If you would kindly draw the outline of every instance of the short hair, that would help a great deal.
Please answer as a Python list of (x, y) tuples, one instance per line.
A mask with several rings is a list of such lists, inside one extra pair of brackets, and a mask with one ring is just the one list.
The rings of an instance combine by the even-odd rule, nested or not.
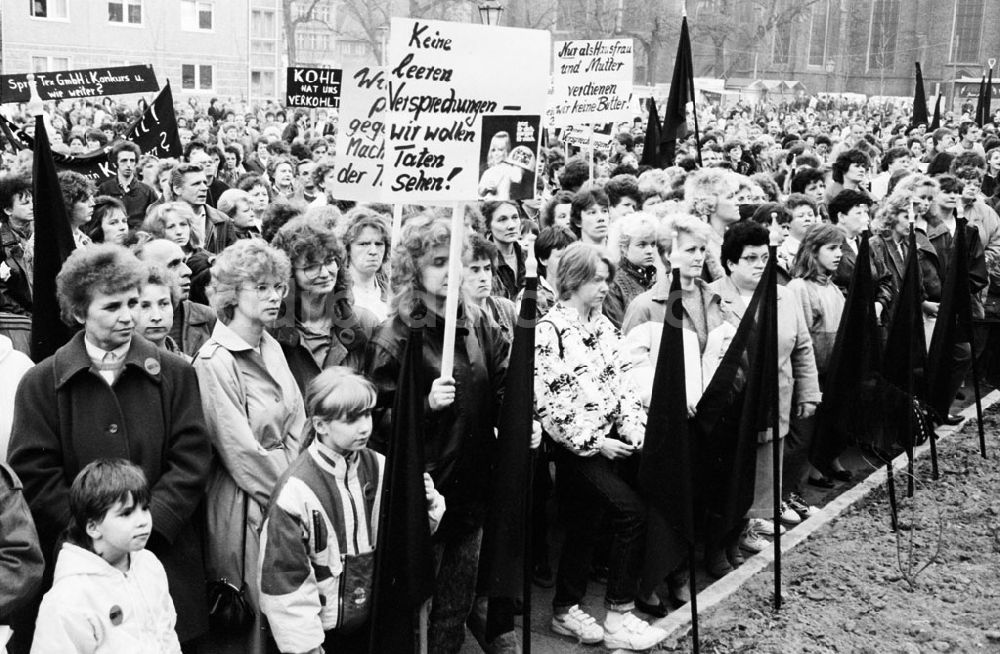
[(785, 225), (791, 222), (792, 218), (791, 212), (782, 204), (772, 202), (769, 202), (758, 205), (751, 217), (752, 221), (768, 226), (771, 224), (772, 219), (776, 219), (779, 225)]
[(181, 163), (174, 167), (171, 172), (170, 181), (171, 190), (184, 184), (184, 177), (189, 174), (204, 173), (204, 167), (199, 164), (185, 163)]
[(602, 188), (593, 185), (589, 185), (580, 189), (574, 194), (571, 206), (570, 228), (579, 239), (582, 235), (581, 228), (582, 212), (590, 207), (594, 205), (609, 206), (609, 200), (607, 194)]
[(870, 167), (870, 159), (868, 155), (860, 149), (856, 147), (839, 154), (834, 162), (832, 166), (832, 173), (833, 181), (840, 183), (843, 182), (844, 175), (853, 164), (859, 164), (866, 168)]
[(742, 257), (745, 247), (764, 246), (768, 245), (770, 241), (770, 234), (768, 228), (758, 222), (750, 221), (741, 221), (734, 224), (726, 231), (721, 248), (721, 258), (723, 267), (728, 276), (730, 272), (730, 263), (738, 261)]
[(972, 150), (968, 150), (957, 154), (951, 162), (949, 171), (953, 173), (960, 168), (970, 167), (977, 168), (985, 173), (987, 169), (987, 161), (983, 156)]
[(57, 177), (59, 182), (62, 198), (67, 214), (72, 214), (73, 206), (78, 202), (84, 202), (89, 198), (95, 195), (96, 188), (93, 182), (88, 178), (81, 174), (74, 171), (65, 170), (58, 173)]
[(608, 196), (610, 206), (615, 207), (624, 198), (632, 198), (637, 207), (642, 205), (642, 198), (639, 191), (638, 180), (634, 175), (617, 175), (610, 178), (605, 185), (604, 189)]
[(494, 213), (504, 205), (510, 205), (515, 209), (518, 219), (522, 218), (520, 208), (515, 200), (485, 200), (480, 203), (480, 209), (483, 220), (484, 229), (486, 234), (490, 233)]
[(937, 179), (941, 191), (949, 193), (960, 193), (964, 190), (965, 184), (963, 180), (953, 175), (940, 175)]
[(248, 192), (238, 189), (231, 188), (224, 191), (217, 200), (217, 210), (232, 218), (235, 214), (238, 207), (238, 202), (243, 201), (250, 204), (250, 198)]
[(666, 199), (666, 196), (672, 191), (672, 179), (670, 174), (666, 170), (654, 168), (643, 172), (638, 176), (637, 183), (638, 190), (643, 202), (651, 196), (657, 196), (662, 199)]
[(559, 250), (564, 249), (573, 243), (577, 240), (573, 233), (565, 226), (555, 225), (550, 225), (541, 229), (533, 244), (535, 255), (540, 267), (540, 272), (542, 272), (543, 261), (548, 260), (554, 250)]
[[(231, 153), (236, 157), (237, 166), (241, 164), (243, 160), (244, 156), (243, 148), (237, 145), (233, 144), (229, 144), (224, 147), (224, 153)], [(223, 157), (222, 162), (223, 166), (225, 163), (225, 157)]]
[(85, 133), (85, 139), (88, 141), (94, 141), (98, 142), (100, 148), (102, 148), (108, 144), (108, 137), (104, 134), (102, 130), (95, 128), (90, 128)]
[(378, 231), (384, 242), (382, 265), (388, 260), (390, 254), (391, 238), (390, 227), (385, 217), (380, 213), (368, 207), (359, 206), (350, 210), (344, 217), (345, 228), (343, 232), (342, 241), (346, 255), (349, 258), (351, 248), (366, 228), (370, 228)]
[(335, 167), (331, 164), (324, 161), (317, 164), (312, 173), (313, 182), (317, 188), (321, 188), (322, 190), (327, 191), (324, 187), (324, 180), (327, 174), (335, 170)]
[(750, 176), (751, 182), (755, 183), (761, 188), (769, 202), (778, 202), (780, 195), (780, 189), (772, 176), (767, 173), (756, 173)]
[(489, 261), (493, 267), (497, 266), (499, 251), (496, 245), (479, 234), (474, 233), (469, 235), (469, 252), (466, 258), (468, 263), (476, 261), (485, 260)]
[(926, 173), (931, 176), (938, 176), (949, 172), (951, 164), (955, 157), (952, 153), (945, 151), (940, 151), (936, 153), (927, 166)]
[(276, 280), (280, 283), (288, 281), (291, 273), (291, 264), (287, 255), (282, 251), (265, 243), (259, 239), (243, 239), (225, 248), (216, 258), (211, 268), (211, 277), (209, 298), (212, 306), (224, 324), (228, 324), (233, 318), (241, 286), (246, 282), (257, 284), (270, 280)]
[(604, 262), (607, 266), (609, 274), (607, 281), (609, 285), (613, 280), (615, 271), (615, 265), (601, 249), (593, 245), (577, 242), (566, 248), (560, 259), (555, 285), (558, 296), (561, 301), (567, 299), (582, 286), (592, 280), (596, 273), (599, 263)]
[[(140, 284), (140, 292), (143, 287), (150, 285), (163, 286), (169, 288), (172, 304), (176, 304), (180, 299), (180, 289), (178, 277), (170, 271), (163, 267), (157, 264), (144, 262), (146, 273)], [(138, 251), (135, 250), (137, 258), (139, 256)]]
[(907, 148), (903, 147), (893, 147), (886, 151), (883, 156), (880, 163), (880, 171), (886, 172), (893, 163), (900, 159), (913, 157)]
[(697, 200), (709, 197), (715, 198), (735, 193), (738, 188), (738, 176), (731, 171), (716, 167), (700, 169), (689, 174), (685, 180), (684, 189), (685, 200), (690, 204)]
[(184, 201), (173, 201), (151, 206), (142, 224), (140, 229), (151, 234), (158, 239), (165, 239), (165, 229), (169, 214), (174, 213), (180, 218), (186, 221), (191, 230), (191, 234), (188, 247), (196, 248), (201, 246), (194, 224), (196, 217), (192, 208)]
[(284, 201), (276, 201), (268, 205), (264, 212), (262, 219), (262, 238), (269, 243), (283, 226), (293, 219), (301, 215), (304, 207), (299, 203)]
[(811, 168), (807, 168), (798, 169), (791, 178), (790, 189), (791, 193), (804, 193), (809, 186), (818, 181), (825, 182), (825, 174), (821, 169)]
[(674, 240), (678, 238), (680, 234), (685, 234), (702, 243), (707, 244), (710, 237), (711, 227), (706, 223), (694, 215), (681, 213), (672, 215), (660, 223), (657, 232), (657, 250), (661, 258), (668, 257), (672, 250)]
[(931, 137), (936, 148), (944, 137), (949, 135), (954, 136), (955, 132), (951, 129), (945, 127), (941, 127), (933, 131)]
[(634, 140), (630, 134), (626, 132), (620, 132), (615, 135), (614, 139), (618, 142), (625, 146), (627, 151), (632, 152), (634, 145)]
[(974, 166), (962, 166), (958, 167), (953, 165), (951, 171), (951, 175), (965, 182), (972, 181), (977, 183), (981, 183), (985, 175), (983, 170)]
[(130, 152), (135, 155), (137, 162), (142, 155), (141, 150), (138, 145), (131, 141), (125, 140), (119, 140), (114, 143), (111, 148), (109, 154), (109, 161), (113, 164), (117, 164), (119, 155), (123, 152)]
[(269, 186), (263, 177), (254, 173), (246, 173), (238, 178), (235, 185), (236, 188), (249, 192), (255, 187), (260, 186), (264, 188), (268, 194), (269, 202), (271, 197), (271, 192)]
[(208, 153), (208, 145), (203, 141), (199, 139), (192, 139), (183, 147), (183, 160), (188, 161), (192, 153), (198, 150), (202, 150)]
[(143, 265), (132, 252), (121, 246), (113, 244), (95, 244), (75, 249), (65, 261), (56, 279), (56, 292), (63, 321), (70, 326), (78, 324), (78, 317), (85, 316), (95, 293), (116, 294), (139, 288), (144, 272)]
[(553, 226), (556, 207), (561, 204), (572, 204), (573, 193), (564, 190), (560, 190), (553, 194), (553, 196), (547, 201), (542, 210), (541, 219), (541, 223), (546, 227)]
[(72, 543), (93, 551), (93, 544), (87, 533), (87, 526), (91, 521), (98, 522), (103, 521), (112, 508), (120, 503), (126, 507), (136, 507), (147, 508), (151, 500), (151, 494), (146, 476), (140, 467), (128, 460), (118, 459), (98, 459), (90, 462), (77, 474), (71, 485), (69, 493), (69, 507), (72, 520), (69, 530), (69, 536)]
[(590, 173), (589, 163), (583, 159), (578, 157), (574, 157), (567, 161), (558, 175), (558, 179), (561, 189), (572, 192), (576, 191), (589, 179)]
[(863, 192), (850, 189), (846, 189), (839, 192), (828, 204), (828, 210), (830, 222), (836, 224), (838, 223), (840, 214), (847, 214), (856, 206), (863, 205), (867, 208), (873, 204), (873, 200), (870, 196)]
[(970, 128), (974, 127), (979, 127), (979, 125), (973, 121), (965, 121), (960, 124), (958, 130), (958, 134), (959, 138), (964, 138)]
[(807, 196), (801, 193), (792, 193), (785, 199), (785, 207), (788, 211), (792, 212), (800, 206), (809, 206), (818, 217), (819, 213), (819, 210), (816, 202)]
[(822, 270), (817, 258), (817, 253), (822, 246), (832, 244), (843, 245), (846, 239), (843, 232), (834, 225), (825, 223), (818, 223), (810, 227), (799, 246), (791, 271), (793, 277), (809, 280), (817, 280), (829, 276), (826, 272)]
[(95, 243), (103, 242), (103, 234), (102, 223), (105, 216), (112, 211), (117, 210), (127, 217), (127, 210), (123, 202), (117, 198), (105, 195), (101, 195), (96, 197), (92, 216), (90, 221), (80, 229)]
[(344, 249), (331, 227), (319, 219), (297, 216), (283, 225), (277, 232), (271, 242), (274, 247), (283, 251), (294, 266), (300, 259), (308, 262), (319, 263), (331, 257), (335, 259), (339, 269), (343, 270), (346, 263)]
[(623, 259), (628, 248), (635, 239), (645, 235), (650, 235), (655, 243), (657, 228), (657, 219), (653, 216), (647, 213), (641, 212), (633, 212), (623, 217), (618, 221), (619, 231), (619, 239), (618, 248)]
[(269, 160), (266, 169), (268, 178), (274, 183), (276, 170), (278, 166), (285, 164), (290, 166), (294, 176), (296, 169), (295, 164), (291, 158), (287, 156), (275, 156)]
[(0, 210), (12, 209), (13, 205), (14, 199), (20, 196), (31, 195), (33, 191), (31, 178), (27, 175), (20, 174), (9, 174), (5, 175), (0, 175)]
[[(368, 415), (376, 404), (377, 392), (373, 383), (350, 368), (342, 366), (336, 366), (325, 369), (309, 382), (305, 395), (305, 405), (306, 415), (310, 418), (348, 422), (354, 422)], [(302, 448), (306, 448), (315, 440), (316, 434), (312, 420), (309, 420)]]

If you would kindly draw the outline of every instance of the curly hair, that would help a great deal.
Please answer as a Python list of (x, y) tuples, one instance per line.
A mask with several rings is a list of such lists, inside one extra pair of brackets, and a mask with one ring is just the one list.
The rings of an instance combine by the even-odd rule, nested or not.
[(31, 196), (32, 192), (32, 182), (29, 175), (23, 175), (9, 174), (7, 175), (0, 175), (0, 210), (12, 209), (15, 197)]
[(385, 216), (369, 207), (359, 206), (348, 212), (344, 218), (345, 229), (343, 233), (342, 240), (346, 255), (349, 261), (351, 246), (355, 243), (366, 228), (370, 228), (379, 232), (384, 242), (384, 248), (382, 265), (384, 266), (390, 255), (390, 243), (391, 239), (390, 228)]
[[(400, 238), (392, 253), (391, 276), (391, 284), (394, 294), (391, 300), (391, 310), (399, 313), (402, 308), (405, 312), (411, 309), (415, 294), (423, 290), (421, 271), (424, 266), (424, 259), (438, 247), (449, 245), (451, 236), (450, 222), (443, 218), (436, 218), (430, 215), (417, 215), (404, 224)], [(463, 256), (468, 250), (469, 246), (467, 238), (463, 238)], [(401, 302), (410, 302), (408, 306), (401, 307)]]
[(541, 223), (543, 227), (549, 227), (555, 225), (555, 211), (557, 206), (563, 204), (572, 204), (573, 193), (567, 191), (559, 190), (545, 203), (541, 217)]
[(145, 268), (132, 252), (121, 246), (113, 244), (96, 244), (81, 248), (75, 249), (65, 261), (56, 279), (56, 291), (62, 318), (65, 323), (72, 326), (82, 322), (95, 293), (99, 292), (110, 295), (124, 292), (130, 289), (138, 289), (145, 274)]
[(140, 288), (150, 285), (167, 287), (170, 291), (171, 301), (174, 306), (182, 299), (179, 278), (172, 272), (157, 264), (144, 262), (145, 268), (145, 276), (141, 281)]
[(740, 178), (734, 173), (721, 168), (712, 167), (698, 170), (693, 172), (686, 177), (684, 185), (684, 193), (685, 203), (688, 211), (696, 215), (705, 216), (710, 214), (709, 207), (713, 210), (718, 197), (737, 193)]
[(293, 264), (301, 260), (312, 263), (321, 263), (331, 256), (336, 260), (339, 270), (345, 270), (345, 252), (333, 229), (321, 220), (313, 217), (297, 216), (282, 226), (272, 240), (271, 245), (285, 253)]
[(269, 180), (271, 180), (272, 184), (275, 183), (275, 173), (278, 166), (283, 164), (287, 164), (291, 167), (293, 176), (294, 176), (296, 168), (294, 161), (289, 156), (277, 156), (268, 161), (266, 168), (266, 173)]
[(257, 239), (244, 239), (237, 242), (223, 250), (216, 258), (211, 268), (211, 280), (209, 284), (209, 297), (211, 304), (224, 324), (229, 324), (233, 319), (235, 307), (238, 303), (238, 295), (242, 285), (248, 282), (255, 284), (271, 282), (287, 282), (291, 273), (291, 262), (284, 252)]
[(264, 212), (262, 220), (262, 238), (269, 243), (277, 233), (279, 229), (291, 220), (303, 214), (301, 205), (285, 201), (277, 201), (268, 205)]
[(904, 213), (908, 215), (912, 205), (912, 193), (894, 193), (885, 199), (883, 203), (876, 212), (875, 220), (880, 236), (889, 237), (894, 230), (895, 225), (897, 218), (900, 213)]
[(190, 229), (188, 248), (193, 249), (201, 247), (199, 236), (193, 226), (196, 216), (188, 203), (181, 201), (174, 201), (152, 206), (140, 227), (141, 231), (147, 232), (157, 238), (166, 238), (165, 233), (166, 225), (172, 213), (186, 222)]
[(644, 236), (650, 235), (655, 241), (658, 220), (646, 212), (634, 212), (621, 218), (618, 223), (620, 230), (618, 244), (620, 258), (625, 260), (627, 251), (632, 242)]
[(483, 217), (483, 223), (485, 231), (485, 235), (489, 234), (491, 229), (493, 217), (496, 211), (501, 207), (505, 205), (510, 205), (515, 209), (518, 219), (521, 219), (521, 210), (516, 200), (485, 200), (480, 202), (480, 211)]
[(67, 170), (58, 173), (58, 179), (64, 205), (68, 214), (72, 214), (73, 207), (76, 203), (85, 201), (96, 194), (96, 188), (94, 184), (90, 179), (79, 173)]
[(249, 207), (251, 204), (251, 200), (247, 192), (239, 189), (233, 189), (231, 188), (224, 191), (217, 200), (216, 208), (230, 218), (234, 217), (238, 208), (239, 201), (245, 202)]

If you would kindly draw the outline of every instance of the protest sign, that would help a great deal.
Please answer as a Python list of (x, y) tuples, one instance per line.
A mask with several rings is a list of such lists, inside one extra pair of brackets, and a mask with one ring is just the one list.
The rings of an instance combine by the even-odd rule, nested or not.
[(549, 33), (543, 31), (402, 18), (393, 18), (389, 46), (385, 192), (393, 202), (447, 202), (478, 198), (479, 169), (473, 164), (479, 157), (478, 138), (481, 117), (485, 114), (542, 114), (549, 81), (545, 66), (538, 65), (549, 57)]
[(487, 115), (483, 116), (480, 143), (480, 166), (479, 197), (500, 200), (522, 200), (534, 197), (537, 160), (540, 143), (540, 131), (541, 115)]
[[(39, 95), (43, 101), (155, 91), (159, 88), (151, 65), (135, 65), (131, 66), (34, 73)], [(0, 75), (0, 103), (28, 102), (31, 96), (26, 73), (14, 75)]]
[(339, 111), (339, 126), (336, 143), (336, 175), (332, 190), (326, 189), (337, 199), (370, 202), (380, 199), (384, 179), (386, 91), (388, 87), (386, 70), (364, 67), (348, 75), (344, 85), (343, 101)]
[(562, 133), (562, 139), (565, 144), (574, 146), (586, 151), (593, 145), (595, 152), (600, 152), (607, 155), (611, 153), (611, 132), (612, 124), (608, 123), (604, 125), (592, 126), (567, 126)]
[(633, 81), (633, 45), (631, 39), (610, 39), (606, 40), (583, 40), (558, 42), (554, 43), (553, 92), (551, 106), (553, 125), (589, 124), (631, 119), (631, 111), (629, 102)]
[(340, 106), (342, 72), (340, 69), (293, 67), (287, 67), (286, 107), (336, 108)]

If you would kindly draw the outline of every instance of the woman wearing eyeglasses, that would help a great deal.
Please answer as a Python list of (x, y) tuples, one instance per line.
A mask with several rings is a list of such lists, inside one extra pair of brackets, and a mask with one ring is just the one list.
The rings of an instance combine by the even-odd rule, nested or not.
[(347, 366), (358, 372), (363, 370), (366, 346), (379, 321), (370, 311), (355, 304), (350, 288), (344, 249), (327, 223), (319, 218), (298, 217), (290, 221), (279, 230), (272, 242), (273, 246), (283, 251), (292, 262), (294, 292), (290, 295), (285, 314), (273, 332), (280, 344), (293, 375), (303, 394), (308, 383), (324, 369), (335, 366)]
[(275, 483), (298, 453), (305, 420), (303, 397), (277, 340), (265, 330), (276, 321), (290, 285), (291, 264), (285, 253), (254, 238), (236, 242), (218, 255), (211, 269), (211, 302), (219, 317), (211, 338), (201, 347), (194, 362), (199, 381), (206, 420), (216, 455), (207, 490), (207, 564), (210, 582), (226, 579), (233, 587), (246, 588), (245, 597), (257, 615), (258, 624), (247, 634), (214, 634), (213, 652), (263, 652), (266, 639), (259, 625), (259, 589), (255, 583), (259, 550), (258, 531)]

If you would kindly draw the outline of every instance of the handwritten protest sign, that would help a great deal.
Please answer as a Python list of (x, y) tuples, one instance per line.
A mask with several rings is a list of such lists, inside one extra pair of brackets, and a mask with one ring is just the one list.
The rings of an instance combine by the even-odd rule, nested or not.
[[(159, 88), (151, 65), (135, 65), (131, 66), (34, 73), (39, 95), (43, 101), (155, 91)], [(0, 103), (28, 102), (31, 97), (26, 74), (14, 75), (0, 75)]]
[(390, 31), (387, 101), (386, 175), (385, 191), (394, 202), (447, 202), (478, 198), (478, 143), (479, 123), (483, 114), (542, 114), (549, 82), (546, 67), (538, 65), (549, 57), (549, 32), (543, 31), (402, 18), (393, 18)]
[(554, 46), (553, 82), (554, 92), (551, 100), (552, 124), (559, 126), (575, 124), (592, 124), (631, 119), (629, 100), (632, 88), (634, 67), (632, 39), (610, 39), (605, 40), (585, 40), (556, 42)]
[(336, 108), (340, 107), (342, 71), (338, 69), (321, 68), (287, 67), (286, 107)]
[(344, 85), (343, 99), (339, 113), (339, 125), (336, 144), (336, 176), (331, 194), (338, 199), (368, 202), (378, 200), (381, 196), (384, 177), (386, 93), (388, 86), (386, 70), (364, 67), (348, 75)]

